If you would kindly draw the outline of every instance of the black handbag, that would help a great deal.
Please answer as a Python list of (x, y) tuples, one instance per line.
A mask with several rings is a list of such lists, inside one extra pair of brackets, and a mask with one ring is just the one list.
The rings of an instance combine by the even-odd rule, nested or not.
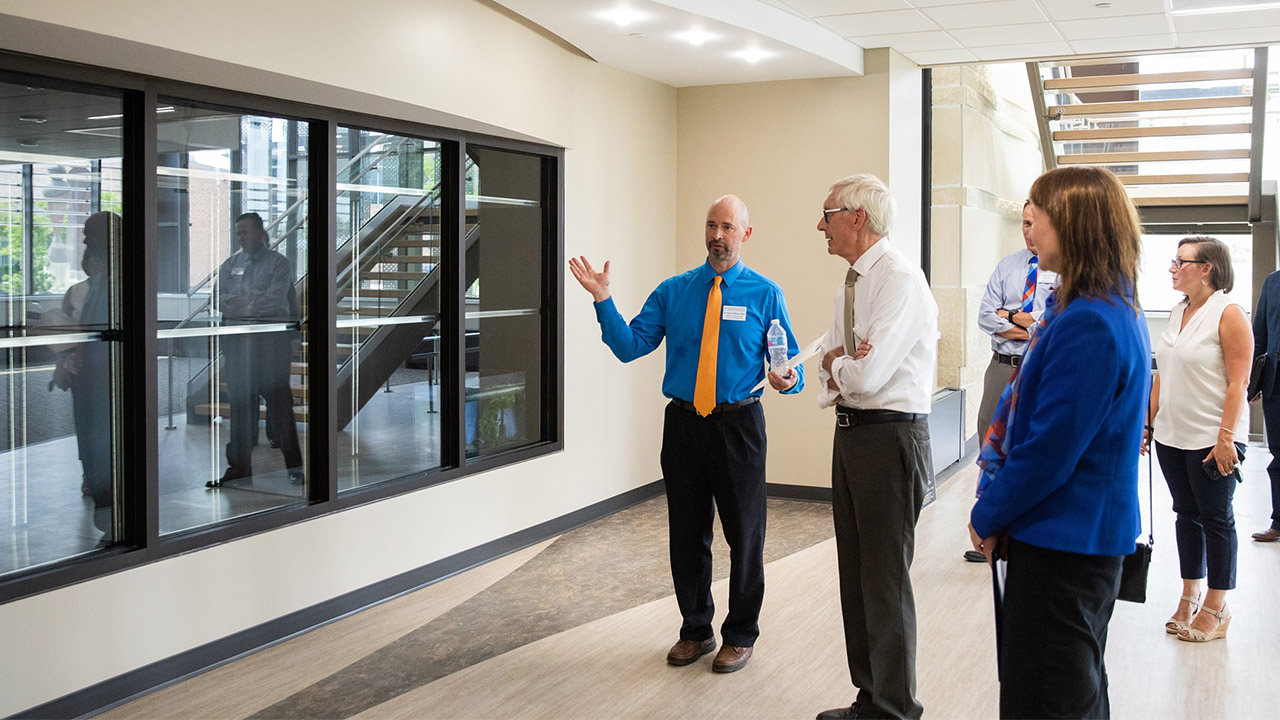
[(1267, 353), (1260, 354), (1254, 359), (1249, 378), (1246, 394), (1246, 400), (1250, 402), (1254, 401), (1263, 392), (1263, 382), (1266, 366)]
[[(1135, 550), (1123, 559), (1119, 592), (1117, 596), (1118, 600), (1137, 603), (1145, 603), (1149, 568), (1154, 542), (1153, 464), (1151, 457), (1154, 451), (1154, 439), (1149, 437), (1148, 453), (1149, 509), (1149, 516), (1151, 524), (1147, 544), (1137, 543)], [(1148, 429), (1150, 426), (1150, 419), (1148, 418)]]

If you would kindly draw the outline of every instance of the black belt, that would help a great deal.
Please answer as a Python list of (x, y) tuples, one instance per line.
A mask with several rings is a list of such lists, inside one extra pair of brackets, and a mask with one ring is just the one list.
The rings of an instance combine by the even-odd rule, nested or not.
[[(710, 414), (717, 414), (736, 410), (755, 403), (759, 401), (759, 397), (753, 396), (737, 402), (731, 403), (718, 403), (712, 410)], [(696, 413), (697, 411), (693, 403), (677, 398), (672, 398), (671, 403), (685, 410)]]
[(913, 422), (927, 419), (928, 415), (924, 413), (910, 413), (878, 409), (859, 409), (836, 405), (837, 427), (850, 427), (858, 425), (903, 422)]
[(1018, 367), (1022, 360), (1022, 356), (1018, 355), (1007, 355), (996, 352), (997, 353), (993, 353), (994, 358), (1000, 363), (1012, 366), (1014, 368)]

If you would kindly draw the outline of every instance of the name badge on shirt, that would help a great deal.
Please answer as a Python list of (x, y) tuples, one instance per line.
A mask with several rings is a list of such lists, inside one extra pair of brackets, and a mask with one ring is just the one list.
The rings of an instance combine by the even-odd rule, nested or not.
[(233, 267), (231, 273), (233, 277), (239, 277), (244, 275), (245, 271), (245, 267)]
[(745, 321), (747, 317), (747, 308), (744, 306), (729, 306), (727, 305), (722, 307), (722, 320)]

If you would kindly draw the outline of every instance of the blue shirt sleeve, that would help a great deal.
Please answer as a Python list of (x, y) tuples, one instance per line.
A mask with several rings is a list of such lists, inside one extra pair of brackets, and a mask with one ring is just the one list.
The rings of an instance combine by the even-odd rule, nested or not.
[(601, 326), (603, 341), (620, 361), (628, 362), (647, 355), (660, 345), (666, 333), (666, 313), (663, 283), (650, 294), (641, 311), (629, 324), (625, 323), (611, 297), (594, 304), (598, 321)]

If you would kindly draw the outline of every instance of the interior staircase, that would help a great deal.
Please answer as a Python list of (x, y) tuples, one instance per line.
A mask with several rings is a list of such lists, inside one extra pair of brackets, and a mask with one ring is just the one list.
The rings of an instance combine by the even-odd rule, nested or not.
[[(335, 351), (337, 362), (338, 429), (346, 427), (354, 416), (404, 363), (417, 352), (436, 352), (439, 343), (423, 341), (431, 335), (439, 317), (441, 237), (440, 187), (422, 195), (395, 195), (337, 249), (337, 295), (338, 343)], [(209, 388), (218, 357), (193, 377), (187, 388), (187, 422), (206, 422), (229, 413), (225, 380), (220, 381), (216, 403)], [(306, 377), (311, 354), (308, 341), (297, 342), (290, 375), (296, 421), (308, 422)], [(478, 267), (479, 212), (469, 206), (465, 222), (464, 251), (468, 285), (474, 281)], [(294, 286), (300, 297), (308, 279), (303, 275)], [(290, 233), (287, 229), (279, 234), (280, 239)], [(379, 322), (394, 318), (399, 322)], [(265, 404), (259, 411), (265, 417)]]
[(1163, 219), (1193, 207), (1201, 218), (1214, 207), (1231, 216), (1246, 215), (1250, 223), (1261, 218), (1261, 173), (1267, 73), (1267, 47), (1254, 49), (1027, 63), (1027, 67), (1040, 124), (1046, 169), (1072, 165), (1103, 165), (1118, 175), (1144, 218), (1159, 213)]

